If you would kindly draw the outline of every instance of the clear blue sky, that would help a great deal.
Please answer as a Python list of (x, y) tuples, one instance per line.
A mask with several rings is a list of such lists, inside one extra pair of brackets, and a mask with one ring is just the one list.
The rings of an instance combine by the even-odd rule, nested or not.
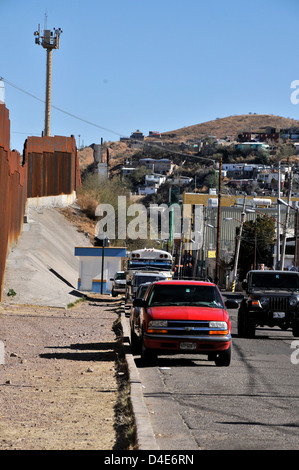
[(47, 13), (47, 29), (61, 28), (60, 49), (53, 52), (52, 105), (78, 117), (79, 120), (53, 108), (51, 115), (51, 135), (74, 135), (78, 144), (90, 145), (102, 139), (115, 141), (139, 128), (146, 136), (151, 129), (163, 132), (231, 115), (252, 113), (277, 115), (299, 119), (299, 106), (291, 103), (291, 82), (299, 79), (299, 0), (208, 0), (152, 0), (148, 2), (132, 0), (50, 0), (0, 0), (0, 76), (13, 85), (5, 84), (5, 102), (10, 112), (11, 126), (11, 147), (22, 152), (24, 141), (28, 135), (40, 135), (44, 127), (44, 103), (19, 90), (16, 86), (41, 100), (45, 100), (46, 68), (46, 51), (35, 43), (33, 34), (40, 24), (43, 31)]

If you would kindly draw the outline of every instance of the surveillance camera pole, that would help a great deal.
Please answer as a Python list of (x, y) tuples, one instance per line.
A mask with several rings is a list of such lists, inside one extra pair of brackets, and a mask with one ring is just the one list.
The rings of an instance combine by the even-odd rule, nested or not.
[(50, 126), (51, 104), (51, 93), (52, 71), (52, 51), (59, 48), (59, 40), (61, 32), (63, 31), (59, 28), (52, 31), (45, 29), (42, 37), (40, 31), (40, 24), (38, 30), (33, 34), (36, 36), (35, 41), (36, 44), (40, 45), (47, 50), (47, 60), (46, 83), (46, 95), (45, 118), (45, 124), (44, 135), (50, 136)]

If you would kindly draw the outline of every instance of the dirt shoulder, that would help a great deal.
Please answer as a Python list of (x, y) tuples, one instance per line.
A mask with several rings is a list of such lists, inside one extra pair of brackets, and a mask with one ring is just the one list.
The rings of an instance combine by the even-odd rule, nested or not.
[(123, 358), (123, 349), (122, 342), (119, 338), (119, 325), (120, 301), (90, 300), (79, 303), (70, 309), (20, 305), (2, 305), (0, 312), (0, 338), (5, 348), (5, 364), (0, 365), (0, 450), (126, 450), (131, 448), (130, 435), (133, 431), (132, 419), (127, 417), (126, 368)]

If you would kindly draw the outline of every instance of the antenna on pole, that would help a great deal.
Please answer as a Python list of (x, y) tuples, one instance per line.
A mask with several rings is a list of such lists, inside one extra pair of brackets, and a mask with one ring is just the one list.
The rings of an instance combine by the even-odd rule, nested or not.
[[(35, 39), (35, 43), (42, 46), (43, 48), (47, 50), (47, 61), (46, 84), (46, 95), (45, 118), (45, 124), (44, 135), (50, 136), (50, 124), (51, 102), (51, 93), (52, 71), (52, 49), (59, 49), (59, 42), (60, 34), (62, 34), (62, 31), (59, 27), (58, 29), (54, 28), (53, 31), (45, 29), (42, 36), (40, 30), (40, 25), (38, 25), (38, 30), (34, 32)], [(45, 15), (45, 28), (47, 27), (47, 12)]]

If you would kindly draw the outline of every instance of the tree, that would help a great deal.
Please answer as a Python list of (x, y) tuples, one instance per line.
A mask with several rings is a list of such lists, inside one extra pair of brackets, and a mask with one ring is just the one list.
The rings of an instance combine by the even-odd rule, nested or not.
[(270, 157), (268, 153), (265, 151), (260, 151), (257, 155), (254, 160), (254, 163), (257, 164), (268, 165), (270, 161)]
[(278, 161), (280, 160), (289, 158), (289, 157), (294, 155), (295, 151), (293, 144), (290, 142), (285, 142), (287, 143), (280, 144), (278, 145), (278, 149), (276, 153), (275, 159)]
[(273, 263), (273, 255), (272, 257), (275, 234), (275, 221), (269, 217), (257, 215), (256, 221), (248, 221), (244, 223), (240, 248), (239, 261), (239, 279), (241, 280), (245, 278), (247, 273), (251, 268), (258, 268), (259, 264), (263, 264), (266, 266), (271, 267)]
[(218, 176), (214, 168), (210, 168), (208, 172), (204, 179), (204, 185), (205, 185), (209, 188), (218, 188), (219, 183), (218, 178)]

